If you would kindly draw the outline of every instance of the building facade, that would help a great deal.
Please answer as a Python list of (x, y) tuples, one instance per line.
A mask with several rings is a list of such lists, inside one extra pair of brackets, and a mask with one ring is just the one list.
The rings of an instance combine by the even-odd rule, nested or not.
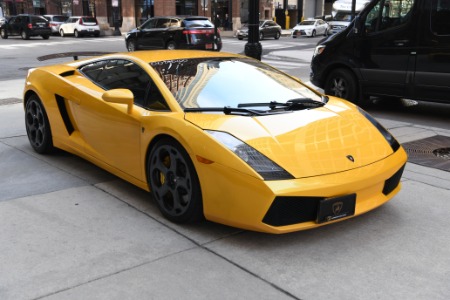
[[(128, 31), (138, 26), (146, 19), (153, 16), (184, 15), (197, 15), (206, 16), (212, 19), (215, 15), (219, 20), (222, 30), (235, 30), (248, 21), (248, 14), (249, 0), (0, 0), (0, 6), (6, 16), (26, 13), (43, 15), (48, 14), (60, 14), (70, 16), (83, 15), (96, 17), (100, 24), (103, 34), (111, 34), (117, 22), (122, 32)], [(303, 18), (309, 18), (325, 14), (326, 3), (331, 3), (332, 0), (259, 0), (259, 7), (260, 19), (274, 19), (284, 28), (291, 28)]]

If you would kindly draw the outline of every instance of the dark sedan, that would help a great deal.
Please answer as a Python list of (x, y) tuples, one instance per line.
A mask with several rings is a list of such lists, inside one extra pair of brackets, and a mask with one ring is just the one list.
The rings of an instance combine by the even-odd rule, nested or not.
[[(264, 20), (259, 22), (259, 39), (262, 40), (265, 38), (272, 37), (276, 39), (280, 39), (282, 30), (280, 24), (279, 26), (276, 22), (269, 20)], [(248, 38), (248, 29), (249, 31), (248, 25), (244, 24), (240, 30), (237, 30), (236, 35), (239, 40), (243, 40), (244, 38)]]
[(157, 17), (151, 18), (146, 21), (140, 26), (127, 33), (125, 38), (126, 46), (129, 51), (148, 49), (186, 49), (211, 50), (220, 51), (222, 44), (219, 30), (214, 28), (214, 25), (210, 22), (208, 18), (200, 16), (194, 16), (184, 17), (177, 16), (173, 17)]

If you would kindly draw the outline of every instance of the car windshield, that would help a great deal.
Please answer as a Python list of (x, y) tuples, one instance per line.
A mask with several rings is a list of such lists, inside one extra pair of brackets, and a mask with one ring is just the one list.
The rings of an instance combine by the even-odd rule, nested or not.
[(56, 22), (64, 22), (66, 21), (68, 17), (62, 16), (53, 16), (52, 20)]
[(96, 24), (97, 22), (95, 18), (93, 17), (83, 17), (82, 20), (84, 23), (94, 23)]
[(253, 59), (245, 58), (233, 58), (221, 57), (219, 58), (206, 58), (186, 59), (163, 61), (150, 64), (159, 74), (162, 79), (182, 108), (203, 108), (226, 107), (236, 108), (243, 103), (268, 103), (272, 102), (283, 103), (293, 99), (306, 98), (316, 101), (322, 101), (322, 97), (292, 78), (278, 70)]
[(300, 23), (298, 24), (300, 25), (314, 25), (315, 21), (304, 21)]

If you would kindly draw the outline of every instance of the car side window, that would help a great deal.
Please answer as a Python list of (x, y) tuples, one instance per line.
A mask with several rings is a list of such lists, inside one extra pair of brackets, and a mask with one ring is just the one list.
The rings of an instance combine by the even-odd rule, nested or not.
[(156, 28), (166, 28), (170, 27), (170, 19), (162, 18), (160, 19), (159, 19), (157, 23)]
[(366, 28), (367, 33), (379, 32), (393, 28), (399, 26), (408, 22), (411, 17), (412, 9), (414, 4), (414, 0), (380, 0), (377, 5), (373, 7), (371, 11), (368, 14), (365, 22)]
[(155, 28), (157, 23), (158, 19), (151, 19), (149, 20), (142, 25), (142, 29), (151, 29)]
[(119, 60), (113, 59), (93, 63), (85, 66), (79, 70), (99, 86), (106, 90), (123, 88), (124, 89), (128, 89), (134, 94), (134, 103), (139, 106), (155, 110), (169, 110), (168, 106), (165, 100), (159, 90), (153, 82), (148, 74), (139, 66), (133, 62), (126, 60)]
[(430, 21), (431, 31), (436, 35), (440, 35), (444, 36), (446, 35), (450, 35), (450, 0), (430, 0), (431, 8), (431, 14), (430, 18), (431, 22)]

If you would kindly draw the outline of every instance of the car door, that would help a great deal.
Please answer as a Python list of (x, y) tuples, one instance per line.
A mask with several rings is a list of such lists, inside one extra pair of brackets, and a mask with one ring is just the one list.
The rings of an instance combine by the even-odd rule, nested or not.
[(77, 22), (79, 18), (75, 17), (70, 17), (67, 22), (64, 26), (64, 33), (69, 34), (74, 34), (74, 30)]
[(21, 34), (22, 26), (22, 22), (24, 18), (23, 16), (19, 16), (11, 18), (10, 23), (10, 34), (13, 35), (19, 35)]
[(450, 103), (450, 6), (450, 1), (434, 0), (425, 1), (422, 9), (423, 13), (420, 20), (418, 46), (415, 52), (415, 72), (409, 81), (410, 83), (410, 98)]
[(322, 20), (318, 20), (317, 23), (317, 31), (316, 29), (317, 34), (321, 35), (324, 34), (327, 28), (327, 24), (326, 22)]
[[(145, 110), (138, 105), (144, 101), (150, 77), (145, 71), (132, 61), (108, 59), (83, 66), (80, 70), (84, 75), (100, 87), (99, 89), (74, 89), (74, 97), (78, 99), (79, 104), (75, 106), (75, 114), (76, 125), (85, 142), (85, 153), (108, 165), (116, 168), (138, 179), (143, 179), (141, 168), (142, 159), (141, 144), (141, 117)], [(125, 105), (106, 102), (101, 98), (104, 91), (119, 88), (126, 88), (132, 91), (135, 97), (135, 105), (129, 114)]]
[(362, 82), (364, 93), (369, 94), (394, 96), (403, 97), (406, 91), (407, 74), (411, 59), (411, 55), (415, 50), (417, 22), (413, 22), (410, 16), (414, 5), (417, 0), (378, 0), (371, 10), (362, 18), (365, 22), (365, 31), (362, 38), (358, 39), (355, 55), (360, 59)]
[(165, 34), (170, 26), (170, 19), (166, 18), (153, 18), (142, 25), (141, 29), (140, 36), (138, 40), (139, 47), (143, 49), (152, 49), (165, 48)]

